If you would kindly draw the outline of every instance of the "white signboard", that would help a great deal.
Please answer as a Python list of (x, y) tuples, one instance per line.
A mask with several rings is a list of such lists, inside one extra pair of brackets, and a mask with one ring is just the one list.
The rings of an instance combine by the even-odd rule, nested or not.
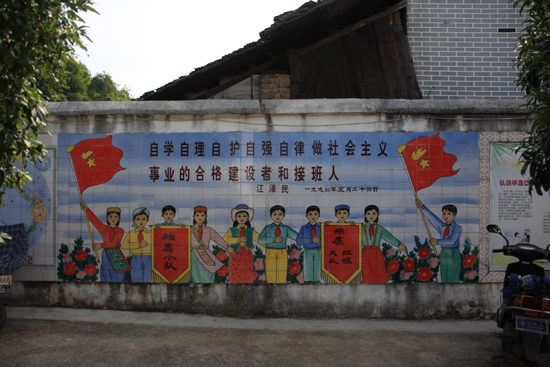
[[(492, 143), (491, 148), (491, 162), (490, 183), (491, 187), (490, 222), (498, 225), (511, 244), (530, 243), (545, 249), (550, 242), (550, 197), (548, 192), (539, 197), (534, 190), (532, 197), (528, 191), (528, 177), (520, 175), (523, 164), (519, 161), (520, 153), (516, 154), (515, 150), (518, 144), (510, 143)], [(491, 270), (505, 270), (506, 265), (518, 259), (505, 256), (501, 253), (491, 254)], [(506, 243), (500, 236), (491, 234), (490, 239), (491, 250), (503, 247)]]

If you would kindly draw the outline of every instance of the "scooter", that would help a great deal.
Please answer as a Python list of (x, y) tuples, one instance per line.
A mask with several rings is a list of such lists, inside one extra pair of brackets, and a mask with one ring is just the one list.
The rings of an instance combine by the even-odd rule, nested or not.
[(494, 253), (502, 252), (504, 255), (516, 257), (519, 261), (508, 265), (505, 272), (504, 286), (499, 296), (499, 307), (497, 313), (497, 326), (503, 329), (503, 333), (498, 335), (502, 342), (502, 350), (507, 354), (495, 357), (493, 361), (497, 358), (507, 359), (508, 353), (523, 359), (525, 366), (537, 366), (542, 344), (544, 338), (548, 338), (549, 332), (550, 310), (550, 279), (546, 278), (544, 268), (532, 263), (536, 260), (543, 260), (550, 261), (550, 244), (545, 250), (530, 244), (523, 244), (511, 245), (497, 225), (491, 224), (486, 227), (489, 232), (501, 235), (506, 240), (506, 245), (501, 249), (494, 249)]

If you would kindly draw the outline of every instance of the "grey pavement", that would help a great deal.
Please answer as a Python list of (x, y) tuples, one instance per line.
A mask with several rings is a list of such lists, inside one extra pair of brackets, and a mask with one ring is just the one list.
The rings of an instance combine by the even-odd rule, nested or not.
[[(500, 341), (490, 333), (500, 331), (493, 321), (454, 321), (440, 320), (418, 321), (349, 319), (244, 319), (184, 314), (53, 308), (8, 307), (8, 319), (4, 328), (0, 330), (0, 367), (21, 366), (210, 366), (392, 366), (515, 366), (521, 364), (517, 358), (510, 356), (506, 364), (501, 360), (492, 363), (491, 357), (500, 353)], [(543, 354), (539, 366), (550, 366), (550, 354)]]

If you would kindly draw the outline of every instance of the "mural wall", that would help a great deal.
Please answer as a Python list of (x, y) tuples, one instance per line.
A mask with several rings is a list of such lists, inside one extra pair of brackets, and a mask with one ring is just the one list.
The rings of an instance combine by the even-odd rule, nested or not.
[[(33, 206), (56, 226), (52, 237), (41, 244), (41, 250), (56, 253), (51, 265), (57, 267), (57, 279), (64, 281), (234, 283), (375, 283), (478, 282), (479, 278), (479, 134), (474, 132), (416, 133), (333, 132), (329, 133), (197, 133), (96, 135), (92, 134), (60, 134), (52, 137), (53, 165), (48, 197), (10, 202), (9, 210), (23, 213)], [(48, 209), (40, 211), (41, 202)]]
[[(25, 233), (28, 240), (29, 250), (23, 260), (23, 265), (29, 267), (33, 266), (42, 267), (51, 266), (57, 254), (56, 241), (56, 223), (52, 214), (56, 206), (55, 183), (55, 166), (56, 148), (49, 148), (49, 158), (43, 162), (28, 162), (27, 169), (33, 180), (26, 183), (22, 190), (8, 189), (3, 197), (6, 205), (0, 205), (0, 229), (22, 223), (25, 228)], [(23, 169), (24, 162), (18, 159), (14, 164)]]
[(82, 281), (280, 283), (324, 282), (329, 283), (441, 282), (478, 281), (478, 252), (479, 154), (477, 133), (180, 133), (176, 134), (57, 135), (58, 161), (57, 211), (58, 235), (58, 279)]

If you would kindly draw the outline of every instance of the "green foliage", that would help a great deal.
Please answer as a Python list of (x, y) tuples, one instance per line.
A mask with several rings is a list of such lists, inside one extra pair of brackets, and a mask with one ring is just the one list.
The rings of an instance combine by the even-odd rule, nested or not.
[(111, 76), (105, 72), (96, 74), (92, 79), (89, 69), (83, 63), (73, 58), (69, 58), (62, 69), (58, 71), (58, 82), (51, 86), (47, 85), (45, 81), (39, 78), (38, 82), (45, 98), (49, 101), (59, 102), (66, 101), (127, 101), (131, 100), (130, 91), (125, 87), (121, 87), (113, 81)]
[(31, 178), (26, 169), (16, 167), (13, 163), (18, 156), (24, 162), (45, 159), (46, 147), (38, 140), (38, 134), (46, 132), (44, 97), (38, 85), (38, 78), (51, 87), (58, 81), (57, 75), (77, 47), (85, 48), (82, 42), (83, 37), (88, 39), (82, 18), (76, 13), (91, 11), (96, 12), (91, 6), (94, 2), (86, 0), (2, 0), (0, 7), (0, 181), (0, 200), (6, 189), (20, 188)]
[(521, 158), (525, 163), (522, 169), (522, 174), (528, 173), (530, 177), (529, 193), (534, 189), (540, 195), (550, 189), (550, 2), (546, 0), (512, 0), (514, 7), (527, 14), (527, 18), (524, 22), (524, 28), (517, 47), (518, 54), (516, 62), (518, 69), (517, 84), (526, 94), (526, 105), (531, 111), (526, 119), (532, 124), (530, 135), (521, 144), (517, 151), (522, 151)]
[(70, 58), (59, 71), (57, 77), (58, 81), (51, 87), (41, 78), (38, 79), (39, 88), (41, 89), (46, 100), (51, 101), (88, 101), (88, 87), (91, 82), (90, 72), (84, 64), (73, 58)]
[(65, 281), (90, 282), (97, 281), (98, 279), (97, 275), (100, 271), (97, 267), (98, 263), (96, 257), (89, 252), (91, 252), (90, 248), (84, 248), (82, 237), (77, 237), (74, 242), (75, 246), (71, 252), (69, 246), (63, 243), (61, 244), (58, 255), (58, 279)]
[(96, 74), (92, 79), (88, 87), (88, 98), (93, 101), (127, 101), (131, 100), (130, 91), (125, 87), (120, 88), (120, 86), (114, 82), (109, 74), (105, 72)]

